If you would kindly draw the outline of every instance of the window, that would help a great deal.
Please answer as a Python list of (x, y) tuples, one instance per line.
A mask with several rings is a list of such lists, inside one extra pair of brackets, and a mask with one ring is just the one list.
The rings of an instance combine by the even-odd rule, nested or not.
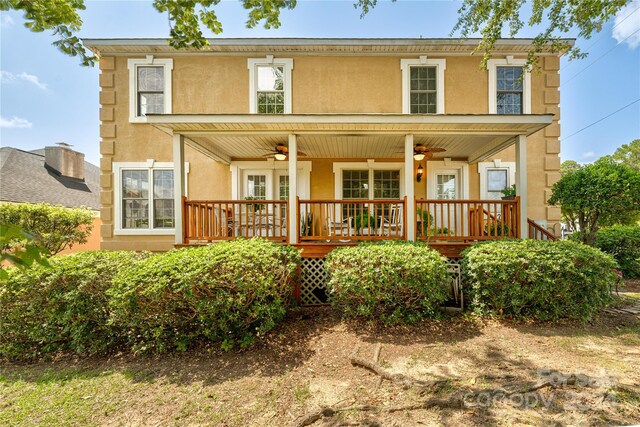
[(280, 66), (258, 66), (257, 71), (257, 95), (258, 113), (265, 114), (284, 114), (284, 67)]
[(522, 67), (497, 67), (497, 114), (522, 114), (523, 110), (523, 92)]
[(267, 114), (291, 114), (291, 77), (293, 66), (293, 59), (275, 59), (271, 56), (264, 59), (249, 59), (248, 64), (250, 75), (250, 113)]
[[(122, 229), (149, 229), (174, 228), (174, 203), (173, 170), (142, 169), (121, 169), (122, 197)], [(149, 184), (152, 179), (154, 191), (150, 191)], [(149, 227), (152, 222), (153, 226)]]
[(173, 66), (173, 59), (158, 59), (151, 56), (144, 59), (129, 59), (128, 64), (130, 76), (130, 121), (135, 122), (140, 122), (144, 121), (144, 116), (148, 114), (171, 114), (171, 74)]
[(250, 197), (254, 199), (266, 200), (266, 188), (267, 188), (265, 175), (247, 175), (247, 197)]
[(400, 170), (374, 170), (374, 199), (400, 199)]
[(342, 176), (342, 199), (369, 199), (369, 170), (344, 170)]
[(289, 176), (287, 175), (280, 175), (279, 178), (279, 199), (282, 200), (287, 200), (289, 196)]
[(425, 55), (417, 59), (401, 59), (401, 67), (403, 78), (402, 83), (403, 113), (408, 114), (444, 114), (444, 73), (446, 66), (446, 61), (443, 59), (428, 59)]
[(437, 174), (436, 193), (437, 199), (442, 200), (452, 200), (457, 198), (457, 191), (456, 174)]
[(480, 194), (480, 199), (487, 200), (500, 200), (502, 197), (502, 190), (510, 187), (515, 181), (515, 162), (505, 162), (498, 159), (493, 159), (492, 161), (486, 162), (479, 162), (478, 166)]
[(437, 99), (436, 82), (436, 67), (410, 67), (410, 111), (412, 114), (419, 113), (426, 113), (435, 114), (437, 110), (436, 99)]
[(525, 70), (526, 59), (517, 59), (509, 56), (505, 59), (490, 59), (487, 64), (489, 77), (489, 114), (531, 114), (531, 82), (530, 73)]
[(489, 169), (486, 174), (487, 178), (487, 192), (500, 192), (508, 187), (508, 169)]
[[(170, 235), (174, 233), (175, 225), (174, 163), (149, 161), (143, 162), (114, 162), (112, 165), (114, 173), (114, 235), (147, 235), (151, 234)], [(185, 163), (185, 174), (189, 173), (189, 163)], [(186, 187), (188, 179), (184, 181)]]

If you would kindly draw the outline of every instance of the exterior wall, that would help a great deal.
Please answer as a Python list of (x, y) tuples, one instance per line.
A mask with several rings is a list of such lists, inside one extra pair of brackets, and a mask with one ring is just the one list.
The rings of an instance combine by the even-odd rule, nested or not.
[[(129, 72), (126, 57), (103, 57), (100, 62), (101, 178), (101, 247), (107, 249), (166, 250), (173, 246), (173, 236), (114, 236), (114, 198), (112, 162), (155, 161), (172, 162), (172, 137), (146, 124), (129, 122)], [(293, 56), (294, 64), (292, 75), (292, 113), (402, 113), (400, 57), (384, 56), (351, 57), (311, 56)], [(194, 56), (174, 56), (172, 79), (173, 114), (198, 113), (202, 114), (249, 113), (249, 72), (247, 68), (247, 56)], [(554, 124), (527, 139), (529, 217), (535, 220), (546, 220), (551, 228), (556, 227), (560, 216), (559, 209), (546, 206), (551, 187), (559, 178), (559, 57), (551, 56), (540, 59), (541, 70), (531, 73), (532, 113), (555, 114)], [(475, 56), (446, 56), (445, 87), (445, 114), (488, 114), (488, 72), (479, 68), (480, 58)], [(214, 161), (188, 146), (185, 151), (186, 161), (191, 164), (188, 179), (188, 197), (194, 199), (230, 199), (231, 178), (228, 166)], [(311, 198), (334, 198), (332, 159), (315, 159), (311, 175)], [(476, 163), (470, 166), (470, 198), (479, 198), (479, 179)], [(515, 153), (513, 147), (493, 156), (504, 161), (513, 161)], [(426, 197), (426, 171), (422, 183), (416, 183), (416, 197)], [(412, 172), (415, 180), (417, 162)]]
[(77, 245), (75, 245), (70, 249), (66, 249), (60, 252), (60, 254), (65, 254), (77, 252), (82, 251), (91, 251), (100, 249), (100, 234), (101, 226), (102, 222), (100, 217), (97, 215), (93, 222), (93, 230), (86, 243)]

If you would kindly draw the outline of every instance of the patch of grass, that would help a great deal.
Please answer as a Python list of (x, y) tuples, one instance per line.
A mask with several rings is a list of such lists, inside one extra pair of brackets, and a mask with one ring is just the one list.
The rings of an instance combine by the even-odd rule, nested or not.
[(294, 387), (293, 392), (296, 401), (301, 405), (305, 403), (309, 398), (311, 395), (308, 383), (300, 386)]
[(615, 393), (616, 401), (619, 403), (629, 404), (635, 406), (640, 406), (640, 391), (631, 389), (621, 386), (617, 386), (611, 389)]

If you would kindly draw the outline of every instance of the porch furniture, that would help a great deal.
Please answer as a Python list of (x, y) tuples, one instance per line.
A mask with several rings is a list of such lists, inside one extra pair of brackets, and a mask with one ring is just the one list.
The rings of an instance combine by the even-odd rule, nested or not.
[(380, 236), (395, 236), (402, 235), (402, 223), (401, 216), (397, 205), (392, 205), (389, 210), (390, 211), (388, 220), (387, 218), (382, 219), (380, 230)]

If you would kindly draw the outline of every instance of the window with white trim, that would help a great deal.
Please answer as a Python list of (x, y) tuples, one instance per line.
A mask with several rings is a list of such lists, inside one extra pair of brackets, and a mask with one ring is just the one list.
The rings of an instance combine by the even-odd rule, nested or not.
[(444, 114), (444, 72), (446, 68), (446, 59), (427, 59), (424, 55), (418, 59), (401, 59), (401, 67), (403, 79), (402, 84), (403, 113), (408, 114)]
[[(114, 177), (115, 223), (115, 234), (173, 234), (175, 229), (174, 167), (173, 163), (148, 161), (144, 162), (113, 162)], [(185, 163), (185, 174), (189, 172), (189, 163)]]
[(291, 78), (293, 66), (293, 59), (276, 59), (272, 57), (268, 57), (264, 59), (248, 59), (248, 66), (250, 73), (250, 113), (265, 114), (291, 114)]
[(122, 196), (121, 211), (121, 221), (122, 229), (147, 229), (174, 228), (174, 218), (173, 169), (121, 169), (121, 192)]
[(173, 65), (173, 59), (158, 59), (150, 56), (144, 59), (129, 59), (128, 64), (130, 76), (130, 121), (135, 122), (142, 122), (147, 114), (170, 114), (172, 110), (171, 105), (171, 93), (172, 87), (171, 76)]
[(531, 114), (531, 83), (530, 72), (526, 71), (526, 59), (515, 59), (509, 56), (505, 59), (490, 59), (487, 64), (489, 76), (489, 114)]

